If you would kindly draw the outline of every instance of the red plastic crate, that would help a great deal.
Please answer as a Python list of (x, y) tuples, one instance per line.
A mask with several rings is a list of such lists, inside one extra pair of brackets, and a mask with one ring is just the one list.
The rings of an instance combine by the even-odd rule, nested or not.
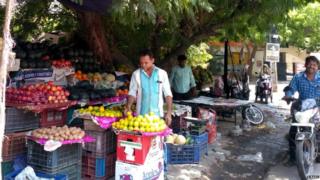
[(58, 111), (56, 110), (46, 110), (40, 113), (41, 118), (40, 119), (40, 127), (45, 127), (58, 126), (62, 126), (66, 124), (67, 114), (67, 110)]
[(116, 146), (117, 144), (116, 139), (116, 135), (113, 131), (109, 129), (109, 130), (102, 132), (95, 131), (91, 131), (87, 130), (85, 131), (87, 135), (91, 136), (97, 140), (95, 142), (85, 143), (84, 149), (87, 153), (91, 153), (93, 155), (103, 156), (106, 154), (112, 153), (116, 151)]
[(3, 161), (12, 161), (17, 155), (24, 154), (27, 152), (26, 143), (26, 132), (20, 132), (18, 133), (14, 133), (6, 134), (4, 137), (3, 142), (2, 155)]
[[(122, 132), (118, 134), (117, 139), (117, 160), (122, 162), (134, 164), (143, 165), (149, 153), (151, 157), (158, 156), (162, 151), (163, 147), (161, 142), (161, 138), (156, 136), (143, 136), (130, 134)], [(127, 156), (126, 152), (126, 146), (128, 149), (132, 148), (133, 152), (132, 156)]]
[(211, 144), (216, 140), (217, 134), (217, 130), (216, 125), (212, 125), (212, 127), (211, 127), (209, 132), (208, 130), (208, 143)]

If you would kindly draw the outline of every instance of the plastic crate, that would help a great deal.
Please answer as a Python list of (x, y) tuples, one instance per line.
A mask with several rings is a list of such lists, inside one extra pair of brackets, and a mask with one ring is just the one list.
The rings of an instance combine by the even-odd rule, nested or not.
[(45, 170), (51, 171), (55, 169), (58, 169), (69, 166), (78, 162), (81, 160), (82, 151), (81, 144), (78, 143), (74, 144), (64, 145), (52, 152), (48, 152), (43, 149), (43, 146), (31, 140), (28, 140), (27, 143), (28, 150), (27, 155), (27, 163), (32, 166), (38, 166)]
[(201, 157), (208, 154), (208, 134), (206, 131), (205, 133), (198, 135), (190, 135), (190, 136), (192, 139), (192, 143), (195, 144), (199, 145), (200, 147), (200, 153)]
[(32, 112), (25, 111), (20, 109), (17, 109), (13, 107), (6, 107), (5, 111), (6, 115), (5, 132), (6, 133), (18, 132), (23, 131), (31, 130), (36, 129), (39, 127), (39, 121), (40, 117), (36, 114)]
[(6, 134), (3, 139), (2, 153), (2, 157), (4, 161), (10, 161), (14, 159), (17, 155), (23, 154), (27, 152), (26, 143), (26, 132), (22, 132), (18, 133), (14, 133)]
[(85, 120), (87, 119), (83, 120), (84, 126), (84, 130), (93, 131), (104, 132), (107, 130), (102, 128), (96, 124), (91, 120)]
[(86, 135), (92, 136), (92, 137), (96, 139), (96, 141), (95, 142), (87, 143), (85, 144), (84, 149), (87, 153), (91, 153), (93, 155), (103, 156), (103, 155), (115, 152), (116, 150), (116, 135), (112, 130), (108, 130), (103, 132), (93, 131), (86, 131)]
[(1, 163), (2, 175), (2, 179), (8, 174), (14, 170), (13, 165), (13, 161), (5, 161), (7, 162), (3, 162)]
[(195, 144), (201, 144), (208, 143), (208, 134), (206, 131), (205, 133), (198, 135), (190, 135), (191, 139), (192, 137), (192, 142)]
[(198, 164), (201, 158), (201, 146), (200, 144), (184, 145), (180, 145), (166, 144), (166, 149), (167, 147), (166, 154), (167, 152), (166, 156), (167, 164)]
[(41, 118), (40, 119), (40, 127), (45, 127), (58, 126), (62, 126), (66, 124), (67, 114), (67, 110), (58, 111), (56, 110), (46, 110), (40, 113)]
[(116, 153), (112, 153), (114, 154), (110, 154), (105, 157), (96, 157), (89, 155), (87, 155), (83, 156), (82, 161), (82, 175), (83, 179), (91, 180), (98, 179), (107, 179), (114, 176), (115, 171)]
[[(36, 173), (36, 176), (42, 178), (48, 178), (56, 180), (67, 180), (67, 177), (68, 176), (59, 174), (51, 175), (43, 173)], [(17, 170), (10, 173), (5, 176), (4, 180), (14, 180), (15, 178), (23, 169), (19, 170)]]
[(36, 173), (42, 173), (48, 175), (54, 175), (58, 174), (65, 175), (67, 176), (67, 180), (80, 180), (81, 178), (81, 160), (75, 164), (65, 167), (57, 169), (52, 170), (44, 169), (38, 166), (32, 166), (35, 170)]
[(207, 125), (207, 131), (209, 129), (208, 134), (208, 143), (211, 144), (216, 140), (217, 134), (217, 129), (215, 124), (213, 125), (209, 128), (208, 127)]
[(180, 133), (182, 131), (187, 129), (187, 124), (185, 120), (183, 119), (187, 116), (187, 112), (183, 113), (182, 115), (178, 116), (173, 116), (172, 120), (171, 127), (174, 133)]

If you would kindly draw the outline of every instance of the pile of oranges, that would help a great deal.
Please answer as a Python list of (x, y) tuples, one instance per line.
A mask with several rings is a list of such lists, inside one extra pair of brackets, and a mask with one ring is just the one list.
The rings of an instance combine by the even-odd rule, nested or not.
[(118, 96), (123, 95), (128, 95), (128, 89), (124, 89), (124, 90), (119, 89), (118, 88), (117, 93)]
[(87, 74), (83, 73), (81, 72), (83, 71), (78, 70), (77, 72), (76, 70), (75, 77), (75, 78), (81, 81), (86, 80), (88, 80), (88, 78)]

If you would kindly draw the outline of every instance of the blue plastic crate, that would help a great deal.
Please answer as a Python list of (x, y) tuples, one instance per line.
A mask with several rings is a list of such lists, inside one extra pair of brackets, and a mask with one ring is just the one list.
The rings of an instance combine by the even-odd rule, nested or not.
[(38, 166), (33, 166), (33, 169), (34, 167), (36, 173), (43, 173), (48, 175), (52, 175), (59, 174), (65, 175), (67, 176), (67, 180), (80, 180), (81, 178), (81, 163), (79, 160), (78, 163), (65, 167), (59, 169), (49, 170), (45, 168), (42, 168)]
[[(46, 178), (54, 178), (54, 180), (67, 180), (67, 176), (66, 175), (58, 174), (52, 175), (41, 173), (36, 173), (37, 177)], [(21, 170), (17, 170), (12, 172), (5, 176), (4, 180), (14, 180), (15, 178), (23, 169), (19, 169)]]
[(86, 179), (105, 179), (113, 176), (115, 167), (116, 155), (115, 153), (111, 154), (110, 154), (103, 157), (95, 156), (89, 155), (91, 154), (86, 154), (83, 156), (82, 163), (82, 176)]
[(200, 152), (201, 152), (199, 144), (185, 145), (180, 145), (166, 144), (166, 149), (167, 155), (166, 160), (167, 158), (167, 164), (195, 164), (199, 163), (201, 155)]
[(208, 143), (208, 133), (206, 132), (200, 135), (190, 135), (190, 137), (191, 137), (194, 144), (201, 144)]
[(201, 157), (206, 154), (207, 156), (208, 152), (208, 133), (206, 132), (200, 135), (190, 135), (191, 139), (192, 137), (192, 142), (195, 144), (199, 144), (200, 146), (200, 151)]
[(54, 171), (54, 170), (69, 166), (79, 162), (81, 160), (82, 154), (82, 149), (81, 144), (78, 143), (66, 145), (62, 145), (61, 147), (56, 150), (52, 152), (44, 151), (43, 146), (31, 140), (28, 140), (27, 145), (28, 150), (27, 153), (27, 161), (28, 165), (39, 167), (42, 169), (45, 169), (49, 171)]

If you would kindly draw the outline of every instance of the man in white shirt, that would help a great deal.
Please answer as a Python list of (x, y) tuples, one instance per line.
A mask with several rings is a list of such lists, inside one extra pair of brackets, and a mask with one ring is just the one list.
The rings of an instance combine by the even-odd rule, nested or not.
[[(164, 117), (168, 126), (171, 124), (172, 102), (172, 94), (168, 77), (167, 72), (159, 68), (154, 65), (154, 58), (152, 52), (149, 50), (145, 50), (140, 53), (140, 68), (133, 72), (130, 84), (128, 102), (126, 107), (125, 112), (131, 111), (131, 106), (136, 99), (136, 110), (137, 114), (142, 115), (152, 112), (160, 117)], [(164, 116), (163, 107), (163, 99), (164, 97), (167, 105), (167, 112)]]

